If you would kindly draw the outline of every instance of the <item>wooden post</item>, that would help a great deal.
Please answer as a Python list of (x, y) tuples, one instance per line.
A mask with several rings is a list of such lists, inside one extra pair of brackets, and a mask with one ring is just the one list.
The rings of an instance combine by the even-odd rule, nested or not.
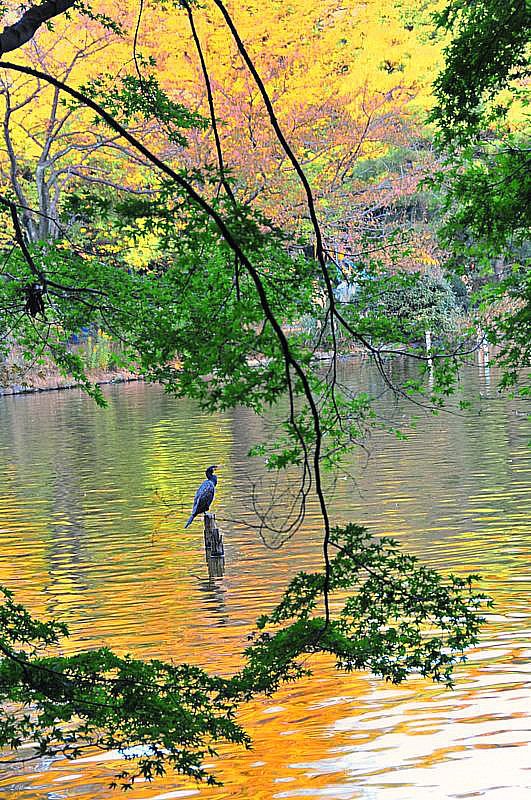
[(209, 579), (220, 578), (224, 576), (224, 566), (225, 562), (223, 557), (209, 557), (208, 555), (206, 559), (208, 567)]
[(429, 369), (431, 370), (433, 366), (433, 361), (431, 357), (432, 339), (431, 330), (427, 329), (425, 331), (425, 340), (426, 352), (428, 356), (428, 361), (427, 361)]
[(480, 370), (483, 374), (486, 386), (490, 386), (490, 362), (489, 345), (484, 332), (480, 330), (478, 333), (478, 362)]
[(216, 525), (215, 515), (210, 512), (205, 512), (204, 517), (204, 531), (205, 549), (207, 560), (210, 558), (222, 558), (224, 555), (223, 538), (219, 529)]

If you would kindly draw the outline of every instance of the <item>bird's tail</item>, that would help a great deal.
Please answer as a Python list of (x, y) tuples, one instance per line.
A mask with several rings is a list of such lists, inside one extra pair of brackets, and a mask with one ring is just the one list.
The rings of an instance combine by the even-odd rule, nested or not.
[(190, 526), (194, 519), (196, 515), (194, 514), (192, 514), (189, 518), (184, 526), (184, 528), (188, 528)]

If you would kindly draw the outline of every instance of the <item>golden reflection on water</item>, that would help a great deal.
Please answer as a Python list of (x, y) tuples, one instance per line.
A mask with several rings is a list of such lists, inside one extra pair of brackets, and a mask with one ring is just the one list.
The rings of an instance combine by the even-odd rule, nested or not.
[[(376, 534), (392, 534), (431, 566), (454, 572), (480, 571), (496, 605), (477, 649), (459, 673), (457, 687), (452, 693), (417, 679), (398, 687), (387, 687), (367, 674), (341, 675), (323, 657), (315, 662), (315, 677), (285, 688), (271, 699), (258, 699), (241, 710), (241, 719), (255, 742), (251, 753), (224, 747), (214, 766), (224, 788), (198, 787), (174, 777), (135, 789), (138, 800), (250, 798), (352, 798), (398, 800), (479, 797), (519, 800), (530, 796), (530, 557), (531, 463), (523, 405), (494, 399), (483, 401), (480, 415), (431, 417), (410, 430), (409, 442), (398, 442), (379, 432), (372, 435), (370, 460), (360, 453), (350, 464), (356, 482), (340, 479), (332, 488), (334, 517), (366, 523)], [(103, 413), (77, 392), (0, 399), (0, 579), (37, 613), (55, 615), (69, 623), (72, 635), (63, 650), (106, 644), (123, 653), (194, 662), (226, 674), (238, 666), (253, 619), (273, 604), (292, 573), (319, 564), (319, 529), (315, 508), (310, 508), (304, 529), (279, 552), (266, 550), (253, 527), (249, 491), (262, 468), (244, 459), (249, 446), (264, 435), (263, 422), (240, 410), (222, 416), (204, 417), (188, 402), (171, 400), (157, 388), (135, 384), (108, 389), (112, 405)], [(101, 754), (73, 762), (43, 760), (0, 776), (0, 797), (15, 800), (115, 797), (107, 785), (119, 762), (117, 754)], [(225, 576), (211, 579), (205, 566), (200, 522), (183, 529), (195, 489), (208, 463), (223, 463), (216, 506), (220, 517), (241, 521), (223, 524), (226, 547)], [(365, 369), (349, 366), (347, 377), (370, 386), (377, 378)], [(389, 403), (381, 412), (400, 418), (406, 411)], [(473, 371), (468, 375), (472, 390), (478, 378)]]

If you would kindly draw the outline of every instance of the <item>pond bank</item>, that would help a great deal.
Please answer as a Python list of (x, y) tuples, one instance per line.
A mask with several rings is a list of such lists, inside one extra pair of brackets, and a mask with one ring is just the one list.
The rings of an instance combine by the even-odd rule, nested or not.
[[(33, 373), (29, 372), (20, 377), (19, 381), (14, 380), (13, 376), (9, 376), (9, 380), (3, 386), (0, 382), (0, 397), (62, 390), (79, 388), (81, 384), (73, 379), (62, 376), (51, 369), (44, 372)], [(129, 383), (144, 380), (140, 375), (123, 370), (106, 371), (102, 370), (89, 370), (87, 374), (90, 381), (98, 385)], [(354, 348), (338, 355), (341, 361), (359, 358), (366, 354), (362, 348)], [(314, 361), (331, 361), (333, 354), (329, 351), (317, 351), (313, 357)], [(250, 366), (257, 365), (258, 361), (250, 361)]]
[[(4, 386), (0, 385), (0, 397), (62, 390), (79, 388), (80, 383), (70, 378), (61, 376), (56, 373), (34, 376), (33, 375), (25, 376), (23, 382), (14, 382)], [(133, 382), (143, 380), (138, 376), (125, 370), (109, 371), (99, 371), (89, 371), (88, 376), (91, 381), (98, 385), (103, 385)]]

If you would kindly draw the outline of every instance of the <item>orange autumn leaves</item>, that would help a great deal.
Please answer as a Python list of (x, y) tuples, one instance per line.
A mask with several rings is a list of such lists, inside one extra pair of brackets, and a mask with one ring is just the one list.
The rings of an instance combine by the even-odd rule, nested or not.
[[(346, 250), (358, 247), (360, 227), (379, 236), (389, 203), (411, 195), (431, 156), (429, 147), (417, 146), (418, 154), (400, 163), (391, 154), (420, 141), (422, 112), (429, 103), (429, 85), (436, 71), (440, 47), (428, 38), (422, 0), (403, 3), (386, 0), (295, 0), (288, 4), (274, 0), (226, 4), (266, 84), (283, 129), (312, 182), (329, 245)], [(198, 57), (184, 11), (154, 3), (147, 3), (138, 21), (139, 4), (130, 0), (119, 9), (106, 0), (94, 3), (94, 10), (118, 18), (125, 31), (122, 39), (75, 12), (70, 20), (58, 19), (52, 31), (44, 30), (18, 54), (23, 60), (39, 61), (56, 75), (74, 61), (67, 80), (78, 86), (103, 73), (117, 77), (136, 72), (131, 50), (138, 20), (137, 50), (145, 59), (153, 57), (158, 79), (171, 98), (207, 115), (206, 94)], [(276, 222), (298, 235), (309, 233), (304, 197), (292, 169), (274, 135), (258, 91), (240, 57), (218, 9), (210, 2), (193, 12), (209, 72), (225, 160), (239, 200), (255, 204)], [(147, 179), (141, 164), (131, 162), (115, 143), (101, 143), (90, 116), (79, 111), (62, 126), (73, 146), (56, 161), (67, 177), (61, 190), (68, 192), (84, 177), (96, 182), (104, 176), (118, 185), (140, 186)], [(188, 133), (189, 148), (169, 146), (147, 122), (143, 133), (157, 150), (173, 163), (196, 167), (217, 163), (212, 136), (202, 131)], [(32, 119), (37, 119), (40, 134), (29, 141), (23, 125), (13, 119), (14, 146), (26, 175), (34, 169), (43, 149), (33, 139), (41, 139), (49, 122), (51, 91), (42, 87), (32, 104)], [(27, 96), (30, 87), (20, 82), (11, 89), (14, 100)], [(6, 150), (1, 158), (3, 184), (9, 181), (10, 164)], [(75, 57), (85, 53), (89, 42), (93, 53)]]

